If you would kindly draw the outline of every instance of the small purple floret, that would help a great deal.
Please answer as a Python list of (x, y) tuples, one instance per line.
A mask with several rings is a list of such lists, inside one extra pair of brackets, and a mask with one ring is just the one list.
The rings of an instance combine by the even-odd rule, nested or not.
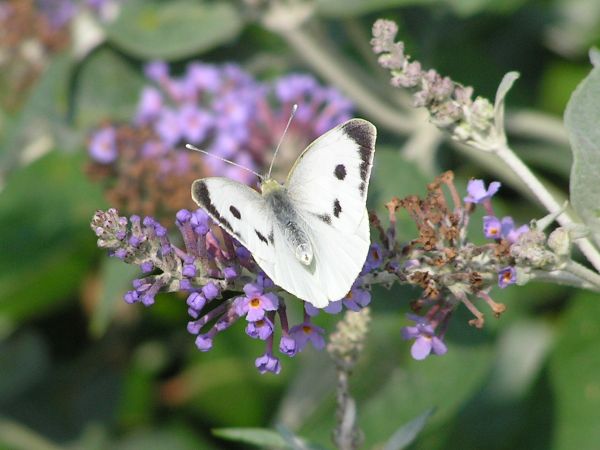
[(281, 367), (279, 359), (268, 352), (263, 355), (259, 357), (255, 360), (255, 365), (258, 370), (262, 374), (269, 372), (279, 374), (281, 370)]
[(207, 334), (203, 334), (205, 335), (198, 335), (195, 341), (195, 343), (198, 349), (203, 352), (207, 352), (208, 351), (212, 348), (213, 344), (213, 338)]
[(266, 311), (275, 311), (278, 306), (278, 300), (275, 294), (269, 293), (264, 293), (263, 288), (256, 284), (248, 283), (243, 288), (246, 295), (244, 297), (240, 297), (236, 303), (236, 308), (238, 316), (246, 316), (247, 321), (254, 322), (263, 319)]
[(516, 283), (517, 279), (516, 269), (511, 266), (507, 266), (499, 271), (498, 276), (498, 284), (500, 288), (505, 288), (508, 286)]
[(434, 328), (427, 318), (418, 316), (413, 314), (407, 314), (408, 318), (415, 322), (415, 326), (411, 326), (403, 327), (401, 331), (403, 338), (407, 340), (412, 339), (416, 339), (411, 348), (411, 355), (416, 360), (423, 360), (432, 353), (436, 355), (442, 355), (447, 352), (447, 348), (445, 344), (440, 338), (436, 336)]
[(481, 203), (486, 200), (491, 198), (499, 189), (501, 187), (501, 183), (496, 181), (492, 182), (486, 191), (483, 180), (477, 179), (473, 179), (468, 182), (467, 190), (468, 194), (464, 199), (465, 202), (472, 203)]
[(112, 127), (108, 127), (100, 130), (93, 134), (90, 141), (89, 152), (92, 159), (102, 164), (109, 164), (115, 161), (118, 155), (116, 143), (116, 130)]
[(294, 356), (297, 352), (297, 345), (295, 339), (287, 335), (283, 335), (280, 340), (279, 348), (282, 353), (290, 357)]
[(209, 283), (202, 287), (202, 292), (204, 296), (208, 301), (212, 300), (220, 295), (220, 290), (219, 286), (212, 282), (209, 282)]
[(302, 351), (309, 341), (315, 349), (322, 350), (325, 346), (324, 331), (323, 329), (309, 322), (305, 322), (291, 328), (289, 334), (296, 342), (298, 352)]
[(254, 322), (248, 322), (246, 327), (246, 331), (247, 335), (251, 337), (256, 339), (265, 340), (271, 336), (273, 332), (274, 327), (272, 323), (269, 319), (265, 317), (264, 319)]

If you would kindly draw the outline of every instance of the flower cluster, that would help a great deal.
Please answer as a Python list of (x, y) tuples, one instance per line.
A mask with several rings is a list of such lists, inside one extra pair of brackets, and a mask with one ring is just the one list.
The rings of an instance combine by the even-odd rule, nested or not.
[[(489, 293), (496, 285), (504, 289), (532, 270), (557, 270), (565, 245), (555, 231), (549, 239), (536, 225), (516, 226), (510, 217), (496, 218), (491, 199), (501, 185), (494, 181), (486, 187), (482, 179), (468, 182), (467, 195), (461, 198), (454, 184), (452, 172), (446, 172), (428, 185), (428, 195), (423, 199), (412, 196), (387, 202), (389, 226), (385, 227), (373, 212), (369, 218), (378, 238), (372, 243), (362, 271), (346, 296), (329, 304), (323, 311), (338, 315), (344, 308), (351, 312), (361, 311), (371, 303), (370, 285), (398, 283), (421, 287), (422, 295), (410, 303), (413, 313), (407, 316), (415, 324), (402, 328), (402, 338), (414, 341), (410, 352), (415, 359), (423, 359), (431, 354), (442, 355), (447, 352), (444, 335), (453, 312), (460, 305), (465, 305), (474, 317), (469, 323), (478, 328), (483, 327), (486, 319), (475, 303), (483, 301), (497, 318), (506, 306), (493, 300)], [(302, 322), (290, 327), (283, 293), (259, 268), (248, 251), (221, 229), (215, 226), (203, 210), (189, 211), (184, 209), (177, 212), (175, 221), (182, 245), (175, 245), (164, 226), (151, 217), (121, 217), (114, 209), (96, 212), (91, 226), (98, 237), (98, 246), (109, 250), (110, 255), (140, 267), (143, 276), (133, 281), (133, 289), (125, 295), (125, 302), (152, 305), (158, 292), (183, 292), (186, 296), (189, 317), (188, 331), (196, 336), (196, 347), (202, 351), (210, 351), (217, 335), (239, 320), (244, 320), (248, 337), (265, 342), (265, 352), (254, 361), (258, 371), (278, 373), (282, 368), (274, 347), (277, 335), (279, 353), (292, 357), (310, 344), (318, 350), (325, 347), (325, 331), (312, 322), (320, 310), (305, 302), (292, 302), (304, 309)], [(418, 228), (418, 237), (407, 242), (399, 242), (396, 235), (396, 216), (401, 209), (407, 211)], [(488, 241), (478, 246), (468, 239), (467, 230), (471, 216), (477, 207), (485, 209), (481, 233)]]
[[(302, 351), (309, 343), (318, 350), (325, 347), (324, 330), (312, 323), (311, 316), (306, 313), (302, 322), (290, 327), (285, 302), (271, 280), (262, 273), (246, 249), (219, 228), (214, 226), (205, 212), (200, 209), (195, 211), (181, 210), (176, 214), (176, 226), (181, 237), (182, 246), (175, 245), (167, 233), (167, 229), (151, 217), (141, 218), (135, 215), (128, 218), (119, 215), (115, 208), (95, 213), (91, 226), (98, 239), (98, 247), (107, 249), (110, 255), (128, 263), (138, 265), (144, 276), (133, 280), (133, 289), (125, 294), (124, 299), (127, 303), (140, 303), (146, 306), (154, 305), (157, 292), (183, 292), (187, 297), (188, 313), (191, 319), (187, 330), (196, 337), (196, 346), (201, 351), (209, 351), (217, 334), (225, 330), (238, 320), (245, 320), (247, 336), (266, 342), (266, 351), (254, 362), (261, 373), (280, 371), (280, 362), (274, 351), (275, 334), (279, 334), (279, 352), (291, 357)], [(358, 297), (364, 296), (364, 291), (356, 286), (352, 291)], [(360, 308), (353, 304), (352, 309)], [(277, 330), (277, 317), (280, 331)]]
[[(105, 181), (109, 202), (121, 209), (164, 218), (189, 205), (189, 187), (194, 179), (204, 176), (225, 176), (246, 183), (256, 182), (255, 176), (250, 172), (225, 163), (221, 157), (254, 171), (262, 170), (270, 162), (273, 150), (282, 134), (294, 104), (300, 105), (277, 158), (274, 177), (284, 177), (277, 167), (290, 167), (293, 160), (308, 143), (332, 127), (349, 118), (352, 104), (334, 89), (322, 86), (311, 76), (298, 74), (285, 76), (268, 83), (261, 83), (235, 64), (214, 65), (197, 62), (190, 63), (181, 75), (174, 76), (165, 62), (153, 61), (144, 68), (149, 83), (141, 92), (135, 118), (128, 124), (107, 123), (92, 134), (89, 143), (90, 175)], [(185, 149), (185, 144), (192, 144), (218, 158), (204, 157)]]
[(395, 42), (398, 26), (392, 21), (380, 19), (373, 24), (371, 44), (374, 52), (379, 55), (379, 64), (391, 72), (391, 84), (396, 87), (413, 90), (413, 103), (415, 107), (424, 107), (429, 111), (432, 122), (438, 127), (449, 131), (454, 139), (482, 149), (491, 149), (498, 141), (498, 132), (495, 127), (494, 116), (494, 106), (486, 99), (480, 96), (472, 100), (473, 88), (463, 86), (447, 77), (443, 77), (434, 69), (424, 70), (419, 61), (411, 61), (410, 56), (406, 54), (403, 42)]

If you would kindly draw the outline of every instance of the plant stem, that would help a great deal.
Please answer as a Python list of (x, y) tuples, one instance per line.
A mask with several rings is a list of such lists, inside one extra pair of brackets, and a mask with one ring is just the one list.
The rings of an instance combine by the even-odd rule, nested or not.
[(338, 57), (329, 52), (299, 27), (284, 30), (280, 29), (275, 30), (306, 60), (309, 65), (327, 81), (343, 90), (357, 105), (361, 110), (375, 121), (380, 126), (398, 134), (405, 135), (411, 133), (414, 128), (414, 120), (405, 114), (401, 114), (394, 108), (376, 97), (353, 77), (351, 71), (345, 69), (345, 64)]
[[(529, 188), (539, 202), (551, 213), (555, 213), (561, 210), (562, 206), (552, 195), (548, 190), (531, 171), (506, 144), (495, 149), (495, 154), (501, 158)], [(600, 272), (600, 254), (588, 238), (582, 238), (574, 241), (581, 251), (596, 270)], [(573, 218), (566, 212), (562, 212), (557, 218), (557, 222), (563, 226), (569, 226), (575, 224)]]

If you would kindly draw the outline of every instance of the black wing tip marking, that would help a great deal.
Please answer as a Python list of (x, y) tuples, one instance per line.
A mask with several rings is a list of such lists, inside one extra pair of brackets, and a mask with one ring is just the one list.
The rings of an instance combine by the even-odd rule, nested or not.
[(363, 197), (366, 192), (366, 184), (370, 175), (375, 147), (376, 133), (376, 129), (371, 123), (361, 119), (353, 119), (342, 125), (342, 129), (346, 135), (356, 143), (359, 148), (359, 154), (361, 159), (360, 170), (360, 174), (362, 182), (358, 189)]
[(205, 209), (208, 214), (220, 225), (227, 231), (240, 239), (239, 233), (235, 232), (228, 220), (221, 216), (219, 212), (213, 204), (211, 200), (210, 193), (205, 181), (201, 180), (196, 180), (192, 185), (192, 196), (198, 205)]

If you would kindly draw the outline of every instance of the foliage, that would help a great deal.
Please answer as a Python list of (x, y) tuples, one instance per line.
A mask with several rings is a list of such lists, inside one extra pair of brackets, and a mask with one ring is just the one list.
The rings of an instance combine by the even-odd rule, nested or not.
[[(436, 1), (411, 0), (278, 2), (284, 13), (261, 1), (221, 1), (9, 0), (0, 2), (0, 71), (0, 224), (2, 248), (0, 258), (0, 448), (114, 448), (245, 448), (249, 445), (277, 448), (332, 448), (331, 433), (336, 426), (336, 387), (339, 375), (325, 353), (309, 349), (286, 362), (279, 376), (259, 374), (248, 360), (262, 353), (264, 344), (247, 338), (240, 322), (219, 337), (210, 353), (199, 353), (186, 329), (188, 316), (185, 296), (158, 293), (153, 309), (126, 305), (121, 299), (141, 272), (98, 251), (88, 225), (94, 211), (114, 206), (102, 197), (114, 184), (114, 174), (90, 162), (88, 150), (94, 131), (112, 125), (133, 125), (150, 60), (168, 60), (174, 77), (182, 76), (193, 61), (222, 66), (232, 62), (246, 70), (262, 89), (295, 72), (312, 74), (320, 86), (336, 88), (355, 105), (357, 115), (371, 120), (380, 130), (368, 207), (384, 218), (392, 196), (427, 195), (425, 184), (447, 169), (454, 170), (456, 188), (463, 194), (471, 178), (500, 179), (504, 188), (493, 198), (497, 217), (510, 214), (520, 224), (545, 216), (549, 207), (492, 152), (472, 148), (473, 139), (446, 139), (412, 103), (414, 93), (391, 86), (369, 45), (372, 24), (381, 16), (395, 21), (410, 61), (420, 60), (424, 71), (431, 68), (471, 87), (491, 105), (505, 72), (518, 71), (521, 78), (506, 77), (484, 129), (503, 130), (512, 149), (541, 178), (559, 207), (569, 194), (574, 212), (591, 231), (592, 248), (598, 245), (598, 106), (600, 102), (598, 55), (587, 47), (600, 43), (600, 12), (594, 0), (542, 2)], [(600, 359), (596, 350), (600, 339), (598, 295), (591, 276), (577, 288), (553, 284), (552, 277), (494, 291), (494, 300), (508, 308), (499, 321), (489, 315), (484, 329), (469, 328), (466, 308), (456, 309), (444, 337), (448, 354), (416, 362), (399, 329), (410, 324), (404, 315), (420, 292), (411, 286), (373, 286), (369, 331), (349, 381), (365, 448), (547, 449), (594, 448), (598, 441)], [(472, 214), (467, 231), (477, 245), (486, 245), (480, 208)], [(413, 239), (416, 227), (407, 214), (398, 214), (398, 241)], [(277, 141), (279, 131), (255, 146), (255, 169)], [(329, 333), (340, 318), (322, 313), (314, 321)], [(566, 228), (571, 239), (586, 237), (584, 228), (574, 222)], [(286, 117), (284, 101), (267, 96), (274, 112)], [(589, 272), (588, 247), (575, 261)], [(300, 309), (289, 308), (292, 323), (302, 322)], [(464, 130), (464, 115), (445, 130)], [(171, 211), (157, 220), (172, 225), (176, 216)], [(301, 139), (289, 145), (298, 153), (306, 142)], [(586, 11), (584, 24), (575, 6)], [(565, 128), (557, 115), (565, 110)]]

